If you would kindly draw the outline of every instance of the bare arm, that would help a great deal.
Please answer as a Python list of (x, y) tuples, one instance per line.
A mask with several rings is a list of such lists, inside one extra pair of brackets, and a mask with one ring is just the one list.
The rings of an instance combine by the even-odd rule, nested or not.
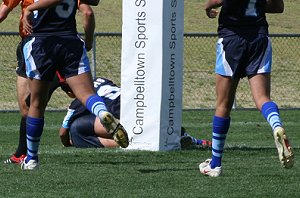
[(2, 3), (0, 7), (0, 23), (7, 18), (7, 17), (10, 12), (11, 11), (9, 7), (3, 3)]
[(59, 130), (59, 134), (62, 144), (66, 147), (72, 146), (70, 139), (69, 133), (69, 129), (61, 127)]
[(266, 13), (283, 13), (284, 9), (284, 4), (283, 0), (267, 0), (266, 3)]
[(83, 26), (85, 34), (85, 42), (86, 50), (88, 51), (92, 49), (93, 45), (94, 34), (95, 26), (95, 20), (94, 13), (92, 9), (89, 5), (81, 3), (80, 3), (79, 7), (79, 11), (81, 11), (83, 15)]
[(223, 3), (223, 0), (208, 0), (204, 6), (205, 12), (206, 10), (206, 15), (210, 18), (215, 18), (218, 14), (218, 10), (215, 8), (221, 7)]

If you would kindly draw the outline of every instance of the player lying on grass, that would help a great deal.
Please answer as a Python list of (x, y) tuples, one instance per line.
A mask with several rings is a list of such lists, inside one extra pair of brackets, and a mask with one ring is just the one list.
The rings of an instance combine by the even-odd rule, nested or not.
[[(98, 148), (111, 147), (118, 147), (119, 145), (113, 140), (112, 136), (108, 134), (106, 130), (99, 121), (99, 118), (90, 113), (76, 98), (70, 105), (67, 114), (64, 119), (62, 126), (59, 131), (59, 134), (63, 145), (67, 147), (72, 146), (79, 148), (83, 148), (94, 147)], [(108, 111), (114, 115), (118, 120), (120, 117), (120, 88), (115, 84), (111, 80), (103, 78), (96, 78), (94, 81), (94, 86), (97, 94), (102, 97)], [(207, 148), (211, 146), (211, 141), (197, 139), (193, 137), (186, 133), (184, 128), (182, 128), (181, 139), (182, 148)]]

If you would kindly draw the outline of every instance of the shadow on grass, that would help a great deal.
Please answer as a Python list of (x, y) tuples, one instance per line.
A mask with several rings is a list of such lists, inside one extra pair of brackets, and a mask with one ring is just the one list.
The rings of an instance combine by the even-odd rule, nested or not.
[(139, 171), (141, 173), (152, 173), (167, 172), (171, 172), (186, 171), (195, 170), (195, 168), (176, 168), (172, 167), (174, 168), (169, 168), (153, 169), (140, 169), (136, 170)]
[[(248, 151), (252, 151), (269, 150), (273, 150), (277, 148), (275, 146), (271, 147), (273, 146), (249, 146), (239, 145), (241, 146), (236, 145), (234, 146), (227, 146), (223, 149), (228, 150), (235, 150)], [(211, 148), (203, 148), (192, 147), (183, 149), (181, 150), (185, 151), (193, 150), (206, 151), (211, 151)], [(293, 150), (296, 151), (300, 149), (300, 147), (293, 147)]]

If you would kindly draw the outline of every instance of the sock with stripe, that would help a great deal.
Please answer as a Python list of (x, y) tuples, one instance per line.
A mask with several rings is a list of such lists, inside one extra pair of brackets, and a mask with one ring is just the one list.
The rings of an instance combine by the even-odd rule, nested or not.
[(225, 118), (214, 116), (213, 119), (213, 123), (212, 142), (212, 155), (211, 168), (220, 167), (221, 165), (222, 156), (225, 143), (225, 141), (230, 124), (230, 117), (226, 118)]
[(279, 126), (282, 126), (282, 123), (280, 117), (278, 106), (272, 101), (268, 101), (270, 102), (266, 102), (262, 105), (261, 112), (261, 113), (266, 120), (272, 128), (273, 132), (275, 128)]
[(26, 131), (27, 129), (27, 137), (26, 135), (27, 141), (27, 157), (25, 161), (27, 164), (30, 159), (38, 161), (38, 151), (40, 143), (41, 136), (43, 131), (44, 123), (44, 118), (37, 118), (29, 117), (28, 115), (26, 125), (27, 123)]
[(86, 107), (89, 111), (95, 115), (95, 116), (100, 117), (101, 113), (103, 112), (107, 112), (107, 109), (105, 104), (102, 98), (96, 94), (91, 96), (87, 99), (86, 103)]

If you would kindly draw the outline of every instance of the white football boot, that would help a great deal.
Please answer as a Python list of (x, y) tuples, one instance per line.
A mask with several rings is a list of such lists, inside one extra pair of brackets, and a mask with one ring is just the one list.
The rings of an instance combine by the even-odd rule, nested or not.
[(292, 168), (294, 164), (294, 155), (293, 150), (289, 142), (285, 132), (284, 128), (280, 127), (276, 127), (274, 130), (274, 136), (275, 144), (277, 148), (280, 162), (284, 168)]
[(37, 160), (29, 160), (28, 163), (25, 162), (26, 158), (25, 158), (22, 163), (21, 165), (21, 169), (24, 170), (38, 170), (39, 168), (39, 164)]
[(210, 167), (211, 161), (211, 159), (207, 159), (207, 160), (199, 164), (199, 168), (201, 173), (207, 176), (213, 177), (217, 177), (221, 175), (222, 173), (222, 167), (218, 167), (212, 168)]

